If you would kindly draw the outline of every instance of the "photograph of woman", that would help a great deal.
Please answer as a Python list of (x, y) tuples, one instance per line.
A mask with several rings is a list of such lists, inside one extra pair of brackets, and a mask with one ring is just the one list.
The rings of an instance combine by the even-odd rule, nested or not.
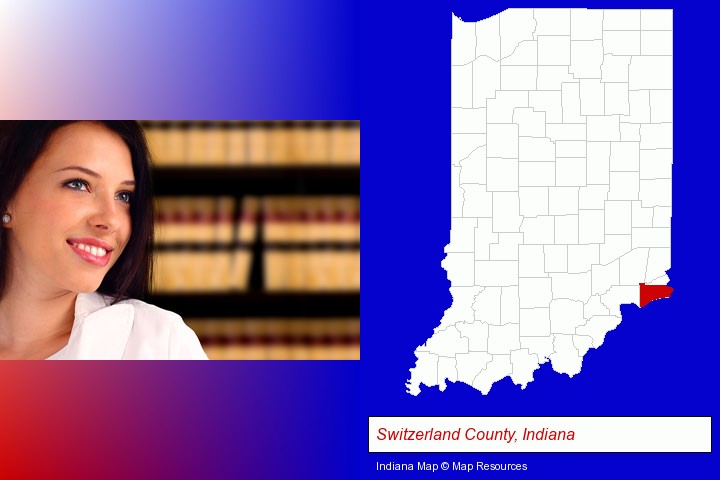
[(153, 209), (148, 148), (141, 127), (133, 121), (1, 121), (0, 126), (0, 337), (0, 359), (207, 359), (196, 335), (178, 315), (143, 302), (148, 293), (152, 267)]

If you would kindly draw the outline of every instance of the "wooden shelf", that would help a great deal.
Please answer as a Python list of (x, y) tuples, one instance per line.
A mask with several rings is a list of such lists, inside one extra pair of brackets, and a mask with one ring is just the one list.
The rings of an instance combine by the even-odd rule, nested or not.
[(153, 169), (154, 187), (156, 195), (286, 195), (360, 195), (360, 166), (281, 166), (269, 167), (261, 166), (218, 166), (214, 167), (202, 166), (157, 167)]
[(232, 318), (239, 317), (316, 318), (360, 317), (360, 292), (318, 293), (273, 293), (251, 292), (242, 293), (194, 294), (196, 293), (160, 294), (151, 295), (148, 302), (179, 314), (184, 318)]
[[(311, 251), (360, 251), (360, 242), (319, 241), (313, 242), (287, 242), (264, 242), (262, 246), (263, 251), (284, 251), (297, 252), (301, 251), (306, 252)], [(236, 241), (227, 243), (210, 242), (202, 243), (180, 242), (155, 244), (153, 248), (155, 252), (179, 251), (186, 252), (203, 252), (207, 251), (222, 252), (233, 252), (237, 250), (252, 250), (255, 246), (255, 242), (245, 242)]]

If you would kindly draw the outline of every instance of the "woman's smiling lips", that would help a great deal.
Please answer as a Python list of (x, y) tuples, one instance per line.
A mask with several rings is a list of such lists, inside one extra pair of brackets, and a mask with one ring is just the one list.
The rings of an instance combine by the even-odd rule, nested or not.
[(107, 265), (110, 259), (110, 252), (114, 249), (111, 245), (101, 240), (94, 238), (71, 238), (67, 240), (67, 242), (71, 249), (87, 262), (93, 265), (103, 267)]

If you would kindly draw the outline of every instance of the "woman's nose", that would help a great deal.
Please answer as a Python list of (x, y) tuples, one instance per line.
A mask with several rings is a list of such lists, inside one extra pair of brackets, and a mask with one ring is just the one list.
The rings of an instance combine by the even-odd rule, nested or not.
[(90, 224), (94, 227), (105, 231), (114, 232), (120, 227), (120, 217), (121, 213), (114, 197), (106, 198), (106, 196), (97, 196), (93, 212), (89, 219)]

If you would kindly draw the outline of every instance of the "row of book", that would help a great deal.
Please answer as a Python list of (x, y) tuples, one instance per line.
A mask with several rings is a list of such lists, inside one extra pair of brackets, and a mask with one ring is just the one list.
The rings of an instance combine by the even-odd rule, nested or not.
[(143, 125), (155, 166), (201, 165), (206, 166), (256, 166), (279, 165), (360, 165), (360, 133), (358, 121), (203, 121), (199, 122), (173, 121), (145, 121)]
[[(153, 287), (154, 293), (200, 293), (246, 291), (250, 285), (251, 268), (254, 251), (240, 247), (229, 251), (201, 251), (190, 247), (184, 249), (156, 251)], [(358, 250), (340, 251), (320, 248), (316, 250), (274, 250), (268, 247), (261, 254), (263, 289), (268, 292), (337, 292), (360, 291), (360, 254)]]
[(176, 197), (165, 196), (156, 198), (156, 244), (179, 243), (227, 243), (232, 242), (253, 243), (261, 226), (264, 242), (360, 242), (360, 202), (357, 196), (250, 197), (244, 197), (240, 200), (228, 196), (214, 197)]
[(280, 360), (303, 359), (319, 360), (324, 359), (360, 359), (360, 323), (358, 318), (317, 319), (294, 319), (190, 319), (186, 322), (196, 333), (210, 359), (253, 359), (257, 360), (274, 359)]
[(190, 292), (223, 292), (248, 290), (253, 262), (262, 267), (262, 289), (269, 292), (360, 291), (360, 240), (359, 197), (335, 197), (245, 197), (240, 200), (230, 197), (160, 197), (156, 199), (156, 222), (154, 292), (159, 293)]

